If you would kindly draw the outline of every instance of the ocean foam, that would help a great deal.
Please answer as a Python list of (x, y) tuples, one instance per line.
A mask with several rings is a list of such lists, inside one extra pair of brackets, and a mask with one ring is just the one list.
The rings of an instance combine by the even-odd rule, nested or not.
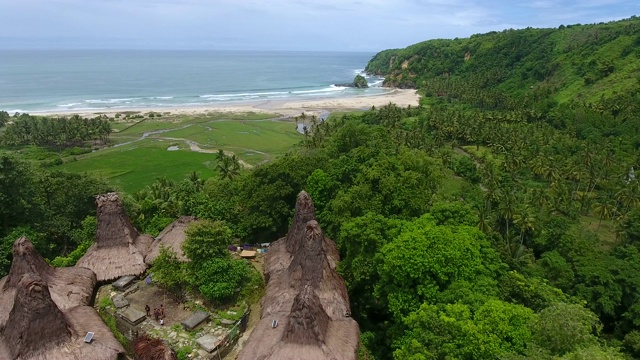
[(115, 99), (99, 100), (84, 100), (85, 103), (94, 104), (108, 104), (127, 103), (131, 103), (136, 100), (140, 100), (143, 98), (113, 98)]
[(295, 94), (321, 94), (325, 93), (330, 92), (342, 91), (346, 89), (346, 87), (338, 86), (334, 85), (330, 85), (329, 87), (321, 89), (313, 90), (305, 90), (293, 91), (290, 93)]
[(279, 91), (276, 91), (272, 92), (259, 92), (243, 93), (239, 93), (233, 94), (235, 93), (225, 94), (220, 94), (202, 95), (198, 97), (202, 98), (206, 98), (207, 99), (212, 98), (216, 99), (220, 98), (224, 99), (228, 98), (252, 96), (258, 97), (262, 96), (266, 96), (268, 97), (272, 95), (276, 95), (287, 94), (287, 92)]

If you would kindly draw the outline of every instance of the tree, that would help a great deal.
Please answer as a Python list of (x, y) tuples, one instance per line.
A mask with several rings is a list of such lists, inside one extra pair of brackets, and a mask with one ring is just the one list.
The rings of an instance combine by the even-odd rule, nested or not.
[(589, 310), (578, 304), (557, 303), (548, 307), (540, 312), (536, 321), (532, 324), (533, 340), (537, 345), (548, 350), (554, 355), (563, 355), (574, 351), (582, 347), (598, 344), (598, 339), (596, 335), (601, 331), (602, 327), (597, 316)]
[(240, 168), (238, 159), (235, 156), (231, 157), (225, 155), (222, 160), (218, 160), (217, 165), (217, 169), (219, 172), (221, 179), (225, 179), (232, 180), (238, 176)]
[(211, 258), (199, 264), (191, 264), (190, 269), (187, 275), (187, 280), (191, 288), (198, 290), (208, 301), (223, 302), (238, 294), (242, 287), (249, 278), (252, 270), (250, 266), (243, 260), (234, 260), (226, 256)]
[(407, 329), (404, 336), (396, 342), (397, 349), (394, 353), (394, 359), (443, 359), (447, 358), (464, 359), (490, 359), (497, 358), (506, 353), (524, 353), (527, 344), (531, 339), (531, 331), (529, 326), (535, 317), (533, 311), (520, 305), (509, 304), (498, 300), (489, 300), (475, 311), (467, 305), (460, 304), (436, 305), (423, 304), (419, 309), (403, 319), (404, 324)]
[[(493, 295), (495, 291), (495, 277), (503, 267), (497, 255), (483, 234), (473, 226), (438, 226), (430, 215), (426, 215), (405, 226), (400, 234), (390, 243), (384, 246), (381, 251), (382, 263), (378, 270), (381, 278), (375, 289), (377, 300), (386, 302), (390, 313), (398, 319), (415, 310), (424, 302), (434, 304), (443, 301), (449, 302), (462, 301), (476, 302), (484, 297)], [(474, 288), (473, 294), (464, 290)]]
[(228, 256), (227, 253), (227, 248), (232, 242), (232, 232), (225, 222), (221, 221), (199, 220), (190, 224), (185, 231), (186, 235), (186, 239), (182, 246), (185, 256), (192, 262), (197, 264), (205, 262), (210, 259)]
[(176, 253), (162, 245), (158, 256), (153, 263), (150, 272), (152, 275), (152, 279), (162, 287), (178, 297), (178, 298), (182, 298), (184, 290), (186, 284), (185, 280), (187, 272), (186, 265), (178, 260)]

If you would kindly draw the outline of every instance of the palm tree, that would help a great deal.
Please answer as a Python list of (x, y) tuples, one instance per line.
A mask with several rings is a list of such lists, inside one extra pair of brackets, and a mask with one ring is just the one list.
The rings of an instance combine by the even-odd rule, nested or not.
[(239, 166), (234, 161), (231, 157), (225, 156), (222, 161), (218, 161), (217, 168), (220, 173), (220, 178), (224, 180), (225, 179), (233, 180), (237, 176), (239, 175)]
[(216, 153), (216, 161), (218, 162), (223, 161), (226, 156), (226, 155), (224, 151), (225, 150), (219, 149), (218, 150)]
[(522, 244), (524, 241), (524, 236), (526, 232), (535, 230), (535, 225), (536, 219), (533, 210), (529, 205), (525, 205), (516, 211), (513, 216), (513, 220), (514, 224), (518, 225), (520, 229), (520, 243)]
[(509, 238), (509, 224), (513, 221), (516, 205), (516, 199), (512, 191), (499, 191), (498, 198), (499, 202), (498, 211), (506, 227), (505, 238)]
[(599, 230), (603, 219), (611, 219), (614, 215), (616, 211), (615, 204), (614, 202), (608, 199), (602, 199), (594, 203), (593, 209), (595, 214), (599, 217), (599, 221), (597, 230)]
[(188, 180), (193, 186), (195, 191), (201, 191), (204, 187), (204, 180), (200, 178), (198, 173), (194, 171), (188, 175)]

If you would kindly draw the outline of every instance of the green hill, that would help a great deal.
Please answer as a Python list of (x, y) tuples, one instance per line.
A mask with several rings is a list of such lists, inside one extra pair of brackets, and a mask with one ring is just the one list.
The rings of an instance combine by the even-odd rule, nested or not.
[(562, 25), (555, 29), (538, 29), (530, 28), (474, 35), (469, 38), (448, 40), (438, 39), (418, 43), (403, 49), (386, 50), (375, 55), (366, 67), (367, 72), (386, 76), (385, 85), (403, 88), (421, 88), (443, 95), (442, 81), (460, 79), (467, 88), (498, 91), (517, 98), (529, 95), (533, 91), (542, 94), (559, 103), (575, 100), (590, 102), (638, 91), (640, 84), (640, 18), (634, 16), (625, 20), (589, 25)]

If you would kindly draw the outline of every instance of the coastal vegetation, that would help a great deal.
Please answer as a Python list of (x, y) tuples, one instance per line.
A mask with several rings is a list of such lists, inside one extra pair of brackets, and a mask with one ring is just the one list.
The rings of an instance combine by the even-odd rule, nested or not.
[[(190, 230), (185, 252), (194, 265), (180, 265), (166, 250), (155, 266), (165, 287), (177, 293), (189, 288), (216, 302), (233, 297), (234, 284), (248, 279), (225, 258), (223, 245), (232, 241), (254, 243), (273, 241), (287, 233), (298, 193), (305, 189), (313, 199), (317, 218), (325, 234), (336, 241), (342, 259), (337, 268), (348, 285), (352, 317), (361, 325), (361, 359), (626, 359), (640, 356), (640, 184), (635, 172), (640, 167), (640, 63), (639, 18), (603, 24), (563, 26), (557, 29), (509, 30), (454, 40), (432, 40), (403, 49), (383, 51), (372, 59), (366, 70), (387, 76), (387, 85), (416, 88), (424, 94), (420, 107), (401, 108), (391, 104), (360, 113), (332, 115), (325, 121), (312, 120), (303, 137), (275, 136), (264, 144), (279, 156), (251, 163), (248, 156), (233, 152), (256, 167), (225, 176), (193, 171), (176, 179), (159, 178), (124, 197), (128, 216), (141, 232), (155, 234), (180, 215), (196, 216), (203, 221)], [(45, 258), (70, 257), (73, 250), (83, 245), (93, 223), (93, 195), (114, 186), (89, 176), (45, 169), (12, 153), (0, 155), (0, 230), (5, 268), (8, 261), (6, 249), (21, 233), (28, 233)], [(232, 149), (235, 141), (259, 143), (260, 136), (249, 140), (235, 130), (224, 145)], [(183, 135), (192, 129), (160, 122), (153, 125)], [(218, 286), (199, 282), (202, 277), (222, 278), (230, 285)], [(114, 156), (117, 148), (86, 155), (86, 159)], [(293, 123), (265, 122), (255, 127), (285, 126), (293, 132)], [(231, 158), (223, 153), (204, 154), (213, 160)], [(140, 148), (148, 138), (122, 147)]]
[(365, 77), (359, 74), (354, 78), (353, 84), (354, 83), (355, 88), (366, 88), (369, 86)]

